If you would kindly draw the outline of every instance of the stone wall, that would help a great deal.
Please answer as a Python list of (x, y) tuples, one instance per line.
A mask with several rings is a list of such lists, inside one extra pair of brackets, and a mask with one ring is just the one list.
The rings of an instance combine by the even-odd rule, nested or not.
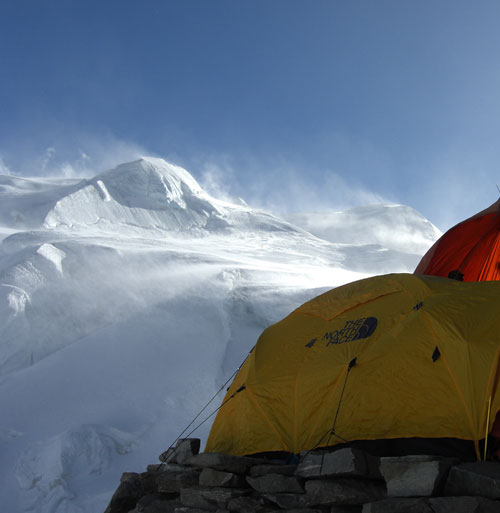
[(196, 439), (181, 439), (178, 443), (160, 456), (160, 464), (149, 465), (144, 473), (124, 473), (105, 513), (198, 513), (207, 512), (226, 513), (262, 513), (278, 511), (292, 513), (500, 513), (500, 463), (479, 461), (474, 463), (463, 463), (456, 459), (432, 456), (374, 457), (360, 450), (346, 447), (331, 451), (321, 450), (304, 453), (294, 462), (232, 456), (215, 453), (199, 453), (200, 441)]

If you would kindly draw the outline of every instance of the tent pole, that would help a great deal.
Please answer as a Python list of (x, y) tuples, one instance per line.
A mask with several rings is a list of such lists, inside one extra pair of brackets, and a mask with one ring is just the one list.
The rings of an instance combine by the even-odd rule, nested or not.
[(488, 410), (486, 426), (485, 440), (484, 453), (484, 458), (482, 459), (486, 460), (487, 449), (487, 445), (489, 429), (489, 422), (491, 407), (491, 396), (489, 397), (488, 406)]

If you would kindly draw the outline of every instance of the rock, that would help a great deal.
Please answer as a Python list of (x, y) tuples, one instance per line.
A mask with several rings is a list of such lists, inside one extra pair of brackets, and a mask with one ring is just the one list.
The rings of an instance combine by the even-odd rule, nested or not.
[(219, 508), (224, 508), (229, 501), (235, 498), (243, 496), (248, 493), (248, 490), (235, 489), (229, 488), (210, 488), (198, 486), (199, 487), (187, 488), (181, 489), (180, 495), (183, 506), (193, 508), (197, 508), (208, 511), (215, 511)]
[(266, 513), (275, 510), (276, 508), (270, 505), (271, 503), (262, 498), (258, 498), (245, 496), (232, 499), (227, 503), (227, 510), (231, 513)]
[(199, 480), (201, 471), (197, 469), (192, 469), (190, 470), (186, 469), (185, 471), (176, 477), (176, 483), (179, 489), (191, 487), (199, 485)]
[(362, 509), (362, 513), (433, 513), (433, 511), (425, 498), (390, 498), (381, 501), (365, 503)]
[(305, 502), (305, 506), (342, 505), (363, 505), (364, 503), (377, 501), (386, 497), (385, 485), (380, 481), (355, 479), (341, 478), (336, 479), (312, 480), (306, 482), (305, 487), (306, 491)]
[[(272, 461), (249, 457), (240, 457), (214, 453), (192, 454), (185, 464), (173, 463), (175, 455), (166, 463), (148, 466), (142, 474), (124, 473), (105, 513), (201, 513), (205, 512), (224, 513), (270, 513), (278, 511), (282, 513), (500, 513), (500, 463), (483, 462), (456, 464), (456, 459), (431, 456), (414, 456), (374, 458), (357, 449), (343, 448), (333, 452), (305, 453), (300, 466), (285, 464), (285, 460)], [(185, 455), (197, 450), (187, 438)], [(445, 487), (446, 496), (436, 496)], [(377, 465), (380, 461), (380, 474)], [(382, 474), (387, 483), (381, 480)]]
[(187, 466), (171, 463), (164, 463), (159, 465), (156, 471), (152, 471), (158, 474), (172, 472), (182, 473), (192, 468), (193, 467), (185, 467)]
[(281, 510), (280, 513), (324, 513), (324, 510), (307, 508), (301, 508), (299, 509), (293, 509)]
[(437, 497), (435, 498), (392, 498), (377, 502), (365, 504), (362, 509), (362, 513), (500, 513), (500, 503), (492, 500), (481, 497)]
[(307, 507), (306, 503), (305, 494), (285, 493), (278, 493), (272, 494), (264, 494), (264, 497), (271, 502), (277, 505), (281, 508), (286, 510), (303, 509)]
[(144, 493), (144, 491), (140, 475), (136, 473), (124, 473), (121, 477), (120, 483), (112, 497), (105, 513), (122, 513), (123, 511), (127, 512), (135, 508), (137, 502)]
[(445, 495), (454, 496), (466, 495), (467, 496), (481, 496), (492, 499), (500, 499), (500, 463), (483, 461), (478, 461), (473, 463), (466, 463), (455, 466), (451, 469), (448, 478), (445, 488)]
[(181, 503), (178, 501), (174, 501), (170, 500), (163, 495), (156, 493), (157, 494), (147, 495), (142, 497), (137, 503), (136, 507), (137, 513), (173, 513), (175, 509), (181, 506)]
[(457, 461), (450, 458), (443, 458), (435, 456), (416, 455), (414, 456), (390, 457), (382, 457), (380, 461), (380, 470), (385, 480), (387, 487), (387, 497), (404, 497), (433, 496), (437, 494), (442, 490), (452, 464)]
[(174, 493), (179, 493), (181, 488), (186, 486), (197, 485), (199, 479), (200, 471), (193, 469), (189, 469), (173, 465), (169, 465), (167, 469), (157, 475), (156, 480), (158, 492), (170, 494)]
[(220, 487), (241, 488), (246, 486), (246, 482), (244, 476), (228, 472), (215, 470), (207, 467), (203, 469), (199, 477), (199, 485), (211, 487)]
[(180, 507), (179, 507), (174, 510), (174, 513), (206, 513), (207, 510), (203, 510), (198, 508)]
[(269, 474), (257, 477), (253, 477), (247, 476), (246, 480), (251, 487), (260, 493), (305, 493), (305, 490), (301, 482), (294, 476), (287, 476), (279, 474)]
[(199, 454), (200, 446), (200, 439), (196, 438), (185, 438), (179, 440), (176, 445), (175, 450), (175, 457), (176, 463), (180, 464), (184, 464), (187, 460), (195, 455)]
[(200, 509), (206, 511), (216, 511), (218, 505), (216, 501), (210, 501), (206, 498), (203, 495), (200, 491), (194, 488), (189, 488), (187, 489), (182, 489), (180, 494), (182, 504), (187, 507)]
[(167, 494), (178, 493), (180, 492), (180, 487), (177, 481), (177, 477), (183, 474), (180, 472), (164, 472), (157, 476), (156, 482), (157, 484), (157, 491), (163, 493)]
[(296, 475), (305, 478), (312, 478), (333, 476), (344, 477), (359, 477), (366, 478), (381, 479), (382, 477), (379, 471), (379, 458), (370, 455), (358, 449), (350, 448), (344, 448), (331, 452), (311, 452), (306, 454), (297, 468)]
[(217, 470), (237, 474), (245, 474), (251, 466), (261, 463), (261, 461), (253, 458), (237, 456), (227, 455), (219, 453), (201, 453), (190, 458), (187, 462), (188, 465), (204, 468), (208, 467)]
[[(348, 480), (341, 478), (337, 480), (319, 481), (306, 481), (306, 494), (291, 493), (267, 493), (263, 496), (283, 509), (293, 511), (314, 510), (317, 506), (321, 511), (325, 511), (325, 506), (330, 506), (332, 512), (337, 513), (356, 513), (361, 511), (360, 505), (371, 500), (377, 500), (385, 497), (385, 490), (383, 483), (374, 481)], [(375, 490), (370, 489), (363, 491), (364, 486), (368, 483), (375, 486)], [(311, 483), (315, 483), (312, 490), (308, 490), (308, 487)], [(342, 482), (343, 481), (353, 484), (353, 486)]]
[(164, 466), (164, 465), (160, 463), (161, 464), (151, 464), (147, 466), (147, 472), (160, 472)]
[(428, 500), (432, 511), (435, 513), (500, 513), (500, 502), (481, 497), (440, 497), (438, 498), (432, 498)]
[(257, 465), (250, 468), (249, 473), (250, 477), (257, 477), (269, 474), (278, 474), (290, 476), (294, 475), (297, 469), (297, 465), (281, 465), (263, 464), (261, 465)]
[(145, 495), (150, 495), (155, 493), (158, 491), (157, 480), (159, 473), (158, 471), (148, 471), (140, 474), (140, 478), (142, 483)]
[(200, 439), (196, 438), (181, 438), (176, 443), (175, 448), (170, 447), (170, 448), (159, 456), (160, 461), (164, 463), (174, 463), (183, 464), (191, 457), (199, 453), (200, 445)]
[(159, 458), (160, 462), (165, 463), (175, 463), (174, 458), (175, 450), (174, 446), (167, 449), (167, 450), (160, 454), (158, 458)]

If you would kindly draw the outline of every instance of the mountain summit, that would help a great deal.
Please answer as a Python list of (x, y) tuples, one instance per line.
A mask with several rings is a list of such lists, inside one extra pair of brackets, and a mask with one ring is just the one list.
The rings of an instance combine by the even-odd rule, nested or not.
[(169, 163), (162, 159), (149, 157), (122, 164), (111, 170), (104, 172), (81, 184), (81, 188), (58, 200), (54, 207), (49, 211), (45, 219), (45, 227), (50, 228), (90, 229), (127, 231), (141, 229), (154, 229), (172, 232), (203, 231), (213, 232), (230, 228), (249, 230), (274, 230), (296, 231), (290, 224), (269, 214), (257, 211), (241, 204), (234, 204), (211, 197), (185, 169)]

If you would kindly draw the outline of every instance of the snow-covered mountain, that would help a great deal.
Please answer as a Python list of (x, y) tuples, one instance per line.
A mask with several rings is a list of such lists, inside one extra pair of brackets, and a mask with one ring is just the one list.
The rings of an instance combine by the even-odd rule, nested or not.
[[(407, 207), (383, 205), (358, 208), (345, 213), (293, 216), (286, 219), (239, 204), (210, 197), (187, 171), (159, 159), (147, 158), (118, 166), (91, 179), (72, 180), (26, 179), (0, 175), (0, 314), (0, 491), (6, 511), (32, 511), (42, 513), (102, 512), (123, 471), (143, 468), (169, 445), (246, 356), (262, 330), (323, 290), (373, 274), (412, 271), (422, 254), (440, 233), (418, 213)], [(208, 421), (196, 435), (205, 438), (210, 425)]]

